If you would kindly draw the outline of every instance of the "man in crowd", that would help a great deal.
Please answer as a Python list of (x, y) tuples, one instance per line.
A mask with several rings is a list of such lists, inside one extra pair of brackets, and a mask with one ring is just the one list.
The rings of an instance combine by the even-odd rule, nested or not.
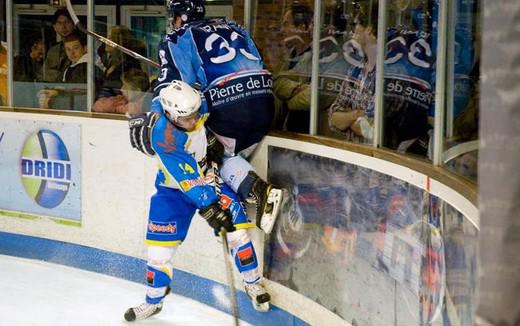
[(74, 32), (74, 24), (66, 8), (60, 8), (54, 13), (53, 20), (53, 27), (57, 35), (60, 39), (60, 41), (49, 49), (44, 65), (44, 73), (43, 77), (45, 82), (62, 82), (63, 74), (66, 68), (71, 64), (66, 54), (63, 40), (68, 36)]
[(43, 61), (45, 53), (45, 47), (41, 37), (37, 36), (38, 37), (29, 37), (28, 43), (26, 45), (26, 50), (22, 53), (14, 58), (13, 70), (14, 74), (14, 81), (35, 82), (42, 81), (42, 77)]

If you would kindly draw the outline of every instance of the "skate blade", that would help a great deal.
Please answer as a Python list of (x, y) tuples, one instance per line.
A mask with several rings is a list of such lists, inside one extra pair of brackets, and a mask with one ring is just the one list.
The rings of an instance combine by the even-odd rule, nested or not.
[(260, 303), (262, 304), (256, 303), (252, 303), (255, 310), (261, 312), (265, 312), (269, 311), (270, 306), (268, 301), (264, 303)]
[(267, 234), (270, 234), (275, 224), (280, 209), (283, 196), (283, 190), (281, 189), (273, 188), (270, 192), (266, 204), (267, 206), (262, 216), (260, 225), (262, 230)]
[[(131, 308), (126, 311), (124, 315), (124, 319), (128, 322), (131, 322), (144, 320), (149, 318), (161, 312), (163, 307), (162, 304), (156, 308), (151, 314), (147, 315), (137, 316), (134, 311), (133, 313), (132, 308)], [(168, 294), (169, 290), (168, 289), (166, 294)]]

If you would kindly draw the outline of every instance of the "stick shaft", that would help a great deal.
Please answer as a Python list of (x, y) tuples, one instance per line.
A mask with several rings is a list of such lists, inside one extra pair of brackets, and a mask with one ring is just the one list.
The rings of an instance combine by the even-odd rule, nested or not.
[(223, 252), (227, 279), (228, 285), (230, 289), (231, 305), (234, 321), (235, 326), (239, 326), (239, 315), (238, 308), (236, 291), (233, 274), (232, 265), (229, 259), (229, 246), (227, 238), (227, 233), (225, 229), (221, 227), (221, 232), (220, 232), (222, 240), (223, 246)]
[(71, 4), (70, 0), (66, 0), (67, 9), (74, 23), (76, 28), (90, 36), (107, 45), (116, 48), (122, 52), (136, 59), (144, 62), (154, 67), (160, 68), (160, 64), (139, 54), (112, 41), (94, 32), (87, 30), (80, 22)]
[[(235, 326), (239, 326), (239, 316), (237, 298), (232, 266), (232, 263), (229, 258), (230, 256), (229, 244), (227, 238), (227, 231), (223, 226), (220, 231), (223, 247), (223, 255), (225, 266), (228, 285), (230, 289), (231, 309), (233, 314)], [(211, 167), (213, 171), (214, 175), (214, 180), (215, 190), (219, 199), (221, 194), (221, 186), (222, 180), (219, 171), (218, 166), (215, 162), (211, 162)]]

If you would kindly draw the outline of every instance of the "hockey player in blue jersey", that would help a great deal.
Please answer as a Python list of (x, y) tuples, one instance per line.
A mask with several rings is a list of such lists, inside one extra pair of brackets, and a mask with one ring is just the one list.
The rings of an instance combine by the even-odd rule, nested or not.
[(150, 132), (152, 139), (151, 145), (159, 166), (155, 184), (157, 192), (151, 197), (146, 237), (148, 256), (146, 275), (147, 288), (145, 302), (137, 307), (129, 308), (124, 315), (125, 320), (130, 321), (143, 319), (161, 312), (163, 299), (169, 292), (173, 269), (171, 258), (186, 236), (192, 219), (197, 211), (216, 230), (226, 229), (230, 252), (234, 262), (243, 279), (246, 292), (251, 299), (256, 310), (268, 311), (270, 297), (261, 284), (262, 278), (254, 247), (245, 229), (255, 226), (249, 221), (238, 195), (223, 183), (219, 199), (214, 186), (214, 177), (209, 173), (205, 175), (207, 162), (206, 158), (207, 138), (204, 123), (209, 115), (201, 105), (202, 99), (200, 93), (182, 81), (174, 81), (161, 89), (158, 99), (161, 103), (163, 110), (156, 115), (156, 121)]
[[(201, 106), (207, 106), (210, 116), (206, 124), (216, 138), (209, 139), (208, 156), (218, 163), (222, 163), (221, 170), (222, 179), (243, 199), (257, 204), (256, 224), (267, 233), (271, 232), (279, 209), (283, 191), (264, 181), (254, 172), (253, 168), (246, 159), (269, 130), (274, 113), (274, 103), (271, 74), (263, 68), (263, 61), (249, 33), (237, 24), (220, 19), (204, 19), (205, 11), (203, 0), (185, 0), (177, 1), (167, 0), (167, 6), (171, 16), (171, 32), (166, 35), (159, 45), (159, 56), (161, 67), (161, 74), (154, 89), (154, 99), (152, 103), (152, 112), (161, 112), (161, 103), (157, 99), (159, 92), (173, 80), (182, 80), (192, 86), (197, 85), (205, 97)], [(138, 135), (133, 137), (133, 146), (147, 154), (153, 154), (146, 142), (146, 124), (131, 124), (131, 134)], [(151, 112), (140, 117), (150, 120)]]

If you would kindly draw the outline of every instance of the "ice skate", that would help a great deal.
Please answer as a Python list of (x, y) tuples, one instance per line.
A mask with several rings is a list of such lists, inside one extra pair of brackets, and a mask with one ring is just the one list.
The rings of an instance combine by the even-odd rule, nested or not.
[[(163, 305), (163, 300), (156, 304), (152, 304), (145, 302), (140, 305), (136, 307), (130, 308), (126, 311), (124, 315), (124, 319), (129, 322), (136, 321), (148, 318), (161, 312)], [(169, 294), (170, 290), (169, 285), (167, 289), (165, 295)]]
[(256, 284), (249, 284), (251, 285), (246, 284), (245, 287), (246, 292), (250, 299), (255, 310), (262, 312), (268, 312), (269, 308), (270, 295), (266, 291), (264, 287), (258, 283)]
[(136, 307), (130, 308), (125, 312), (124, 316), (125, 320), (130, 322), (144, 319), (159, 313), (162, 309), (163, 303), (161, 302), (157, 304), (150, 304), (145, 302), (140, 305)]
[(255, 175), (255, 180), (252, 187), (250, 195), (250, 201), (252, 200), (256, 205), (256, 225), (263, 230), (266, 234), (270, 234), (275, 224), (280, 209), (283, 196), (283, 190), (265, 182)]

